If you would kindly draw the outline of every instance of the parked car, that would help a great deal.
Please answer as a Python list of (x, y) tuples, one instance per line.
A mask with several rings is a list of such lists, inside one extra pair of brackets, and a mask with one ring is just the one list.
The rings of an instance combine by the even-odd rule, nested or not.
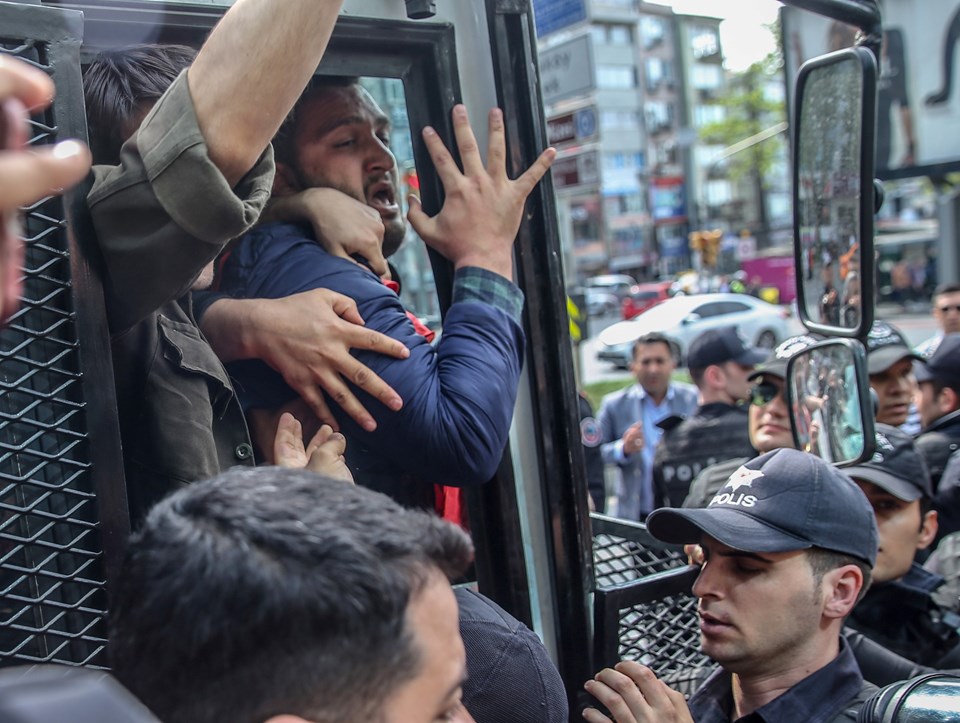
[(628, 320), (632, 319), (653, 306), (671, 296), (670, 290), (673, 282), (668, 281), (639, 284), (631, 288), (629, 295), (623, 300), (621, 308), (623, 320)]
[(771, 349), (788, 336), (789, 309), (773, 305), (750, 296), (731, 293), (714, 293), (674, 297), (663, 301), (631, 320), (618, 322), (603, 330), (599, 336), (598, 359), (611, 362), (619, 368), (629, 368), (633, 345), (637, 338), (649, 332), (660, 332), (674, 339), (678, 344), (682, 363), (690, 342), (707, 329), (734, 324), (748, 343), (761, 347)]
[(586, 288), (584, 294), (587, 313), (590, 316), (597, 316), (609, 314), (617, 309), (620, 305), (620, 300), (615, 294), (596, 288)]
[(633, 276), (618, 274), (609, 274), (590, 277), (584, 282), (584, 286), (588, 291), (592, 289), (613, 294), (619, 299), (623, 299), (637, 283)]

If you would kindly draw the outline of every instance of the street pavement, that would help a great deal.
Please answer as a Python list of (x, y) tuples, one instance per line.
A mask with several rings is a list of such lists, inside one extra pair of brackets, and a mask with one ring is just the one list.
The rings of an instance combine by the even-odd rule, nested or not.
[[(603, 317), (592, 317), (589, 321), (589, 337), (580, 346), (580, 386), (600, 381), (624, 379), (630, 376), (629, 371), (615, 369), (610, 363), (596, 360), (596, 355), (599, 345), (597, 338), (600, 332), (608, 326), (621, 320), (619, 315), (610, 315)], [(901, 330), (911, 345), (916, 345), (938, 332), (938, 327), (930, 312), (929, 306), (913, 306), (905, 310), (896, 305), (883, 304), (878, 307), (876, 317), (891, 323)], [(793, 317), (789, 323), (790, 334), (799, 334), (803, 332), (803, 327), (797, 318)]]

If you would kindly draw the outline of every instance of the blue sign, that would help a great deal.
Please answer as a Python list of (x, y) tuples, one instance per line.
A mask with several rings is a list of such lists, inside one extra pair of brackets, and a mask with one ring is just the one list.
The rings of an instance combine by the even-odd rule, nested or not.
[(575, 113), (576, 134), (578, 139), (589, 139), (597, 133), (597, 111), (595, 106), (590, 106), (580, 110)]
[(535, 20), (537, 36), (542, 38), (550, 34), (585, 20), (587, 16), (584, 0), (533, 0)]

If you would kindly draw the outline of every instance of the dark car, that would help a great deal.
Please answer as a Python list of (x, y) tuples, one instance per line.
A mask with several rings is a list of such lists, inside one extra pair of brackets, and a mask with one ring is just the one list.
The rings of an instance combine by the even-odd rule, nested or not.
[(670, 297), (671, 281), (639, 284), (632, 287), (629, 294), (624, 299), (622, 303), (622, 319), (630, 320), (658, 303)]

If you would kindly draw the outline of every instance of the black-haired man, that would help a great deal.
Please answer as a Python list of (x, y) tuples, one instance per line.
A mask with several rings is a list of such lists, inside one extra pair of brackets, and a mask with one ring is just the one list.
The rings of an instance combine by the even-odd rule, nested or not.
[(910, 347), (902, 333), (888, 322), (878, 320), (874, 322), (866, 339), (868, 371), (871, 388), (876, 392), (878, 399), (876, 421), (894, 426), (906, 425), (905, 431), (912, 434), (919, 430), (916, 410), (912, 406), (916, 383), (913, 372), (912, 362), (920, 358)]
[[(317, 66), (339, 12), (341, 1), (292, 0), (279, 12), (269, 0), (240, 0), (227, 11), (198, 54), (182, 46), (138, 46), (107, 52), (93, 61), (85, 74), (85, 93), (91, 112), (92, 146), (100, 154), (95, 165), (87, 201), (91, 231), (103, 259), (106, 308), (110, 331), (129, 501), (132, 517), (138, 520), (155, 500), (184, 483), (208, 477), (229, 466), (254, 464), (252, 449), (243, 414), (223, 366), (197, 328), (189, 291), (210, 284), (213, 260), (226, 242), (254, 224), (268, 198), (275, 170), (269, 142)], [(401, 345), (356, 325), (361, 321), (350, 299), (320, 290), (310, 296), (311, 314), (295, 317), (284, 304), (261, 304), (246, 312), (260, 324), (314, 340), (311, 359), (296, 361), (314, 386), (326, 388), (352, 415), (373, 422), (339, 375), (364, 380), (363, 387), (394, 408), (402, 403), (393, 390), (349, 353), (350, 347), (376, 349), (402, 357), (408, 352)], [(268, 360), (290, 357), (286, 345), (241, 350)]]
[(601, 453), (606, 464), (617, 465), (620, 475), (617, 497), (617, 516), (633, 520), (643, 519), (655, 506), (655, 494), (653, 482), (653, 464), (655, 451), (663, 430), (656, 424), (670, 415), (686, 416), (696, 410), (698, 395), (696, 387), (687, 383), (672, 381), (671, 377), (676, 365), (674, 342), (660, 333), (650, 333), (638, 338), (634, 345), (631, 369), (638, 383), (604, 397), (598, 414), (601, 430)]
[(680, 507), (690, 490), (691, 482), (702, 469), (726, 460), (754, 456), (755, 452), (749, 440), (747, 410), (741, 403), (749, 397), (751, 388), (749, 378), (755, 367), (769, 356), (769, 352), (748, 347), (733, 325), (706, 331), (691, 342), (687, 354), (688, 370), (700, 393), (700, 406), (687, 418), (677, 415), (666, 418), (657, 424), (664, 431), (655, 453), (653, 465), (653, 478), (657, 495), (657, 506)]
[(929, 472), (912, 439), (898, 428), (878, 423), (876, 434), (876, 451), (871, 460), (845, 470), (861, 488), (874, 509), (879, 531), (879, 551), (873, 574), (873, 585), (848, 618), (847, 624), (896, 653), (920, 664), (936, 668), (951, 668), (960, 665), (957, 655), (959, 616), (940, 607), (930, 596), (944, 583), (943, 578), (927, 571), (913, 561), (917, 552), (926, 549), (933, 541), (937, 532), (937, 512), (932, 509), (932, 491)]
[(333, 722), (371, 720), (399, 723), (472, 720), (461, 704), (461, 688), (467, 672), (464, 647), (458, 631), (457, 604), (448, 579), (461, 575), (473, 555), (469, 539), (460, 529), (425, 512), (404, 510), (381, 494), (299, 470), (234, 468), (211, 480), (193, 485), (158, 503), (129, 545), (114, 595), (110, 626), (110, 660), (116, 677), (162, 720), (186, 723)]
[(960, 449), (960, 334), (947, 334), (924, 360), (915, 364), (914, 369), (919, 386), (916, 398), (924, 430), (916, 439), (917, 447), (929, 466), (933, 490), (938, 496), (940, 481), (949, 458)]
[[(858, 709), (875, 688), (864, 681), (851, 651), (840, 635), (844, 620), (869, 583), (870, 570), (877, 557), (878, 535), (873, 512), (862, 492), (848, 477), (819, 458), (796, 450), (782, 449), (758, 457), (739, 468), (706, 509), (660, 509), (648, 516), (648, 530), (659, 539), (675, 544), (700, 544), (705, 561), (693, 588), (699, 604), (702, 649), (721, 666), (686, 703), (638, 663), (624, 663), (601, 672), (585, 687), (613, 713), (616, 723), (682, 720), (712, 723), (751, 719), (791, 722), (856, 720)], [(609, 717), (590, 709), (583, 716), (592, 723), (608, 723)]]
[[(276, 223), (262, 225), (239, 241), (222, 267), (221, 291), (242, 299), (277, 299), (317, 288), (329, 288), (355, 299), (368, 327), (410, 348), (411, 359), (401, 362), (381, 357), (361, 357), (407, 400), (403, 410), (378, 416), (376, 430), (364, 429), (340, 413), (338, 420), (350, 439), (347, 457), (358, 483), (386, 492), (406, 505), (434, 508), (434, 484), (461, 486), (487, 482), (500, 463), (513, 413), (523, 352), (522, 294), (513, 282), (512, 250), (526, 198), (550, 165), (554, 151), (549, 149), (515, 182), (506, 177), (504, 123), (500, 110), (490, 113), (488, 163), (486, 168), (463, 106), (454, 107), (453, 122), (465, 169), (461, 174), (434, 129), (425, 129), (424, 137), (448, 194), (440, 215), (430, 219), (414, 200), (408, 218), (421, 238), (455, 265), (453, 303), (444, 322), (444, 332), (436, 349), (414, 328), (396, 294), (375, 274), (355, 262), (328, 254), (304, 225)], [(273, 192), (280, 194), (320, 187), (339, 189), (383, 221), (385, 245), (402, 237), (404, 223), (397, 197), (396, 164), (389, 146), (389, 119), (360, 84), (317, 79), (299, 102), (293, 122), (278, 141), (278, 176)], [(272, 415), (285, 404), (297, 401), (298, 391), (261, 362), (229, 364), (247, 409)]]
[[(784, 383), (788, 360), (817, 342), (813, 336), (801, 335), (786, 340), (777, 347), (768, 360), (758, 365), (748, 377), (751, 386), (749, 391), (748, 434), (750, 443), (757, 453), (767, 453), (777, 449), (794, 447), (789, 412), (785, 398)], [(691, 485), (683, 506), (694, 508), (705, 507), (736, 469), (755, 455), (749, 454), (741, 457), (718, 463), (702, 470)]]

